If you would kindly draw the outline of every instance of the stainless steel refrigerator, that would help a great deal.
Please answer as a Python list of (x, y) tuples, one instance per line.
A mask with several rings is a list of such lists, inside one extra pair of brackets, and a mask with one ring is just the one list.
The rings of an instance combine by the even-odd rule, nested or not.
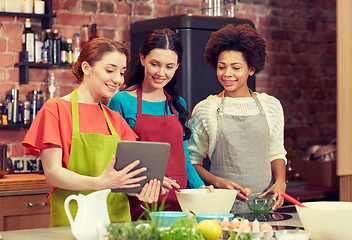
[[(188, 15), (181, 15), (147, 20), (133, 23), (130, 28), (131, 42), (131, 67), (133, 68), (139, 59), (139, 50), (147, 34), (156, 29), (169, 28), (178, 33), (182, 41), (183, 49), (183, 58), (179, 68), (176, 73), (176, 77), (180, 84), (181, 96), (186, 100), (189, 112), (191, 112), (194, 106), (200, 101), (204, 99), (211, 94), (219, 94), (223, 89), (219, 83), (216, 76), (216, 71), (211, 69), (205, 64), (204, 55), (204, 48), (212, 32), (217, 30), (228, 24), (232, 24), (236, 25), (243, 24), (250, 24), (254, 29), (254, 24), (249, 20), (245, 19), (221, 17), (217, 17), (201, 15), (186, 14)], [(249, 79), (248, 84), (251, 89), (255, 91), (255, 75)]]

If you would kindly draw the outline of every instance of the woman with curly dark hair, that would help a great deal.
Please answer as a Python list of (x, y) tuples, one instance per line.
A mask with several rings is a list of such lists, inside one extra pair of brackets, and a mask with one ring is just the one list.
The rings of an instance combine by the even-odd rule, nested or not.
[[(109, 105), (110, 108), (121, 113), (128, 123), (138, 136), (140, 141), (147, 141), (166, 142), (170, 143), (171, 147), (165, 176), (173, 179), (179, 184), (181, 188), (205, 188), (204, 183), (198, 175), (189, 159), (187, 142), (191, 133), (185, 122), (189, 119), (189, 115), (186, 109), (186, 102), (179, 94), (177, 80), (174, 75), (182, 58), (182, 48), (180, 39), (177, 34), (171, 30), (167, 29), (156, 30), (147, 36), (140, 50), (140, 60), (134, 73), (126, 82), (125, 91), (119, 92), (110, 100)], [(170, 191), (165, 204), (167, 210), (180, 210), (174, 191)], [(140, 203), (137, 198), (130, 197), (132, 219), (137, 219), (141, 213)]]
[[(264, 69), (266, 53), (266, 42), (249, 24), (235, 26), (230, 24), (212, 34), (205, 48), (205, 60), (210, 67), (216, 70), (218, 80), (225, 90), (217, 95), (212, 95), (195, 106), (189, 125), (192, 133), (189, 143), (190, 158), (198, 173), (206, 184), (212, 184), (215, 188), (234, 189), (239, 190), (237, 197), (240, 201), (236, 201), (232, 209), (233, 213), (241, 213), (250, 212), (246, 202), (250, 193), (262, 193), (261, 196), (272, 194), (276, 202), (272, 209), (280, 208), (284, 201), (279, 192), (284, 192), (286, 188), (285, 177), (286, 152), (283, 142), (284, 120), (282, 107), (279, 100), (265, 93), (252, 92), (247, 85), (248, 77)], [(208, 155), (211, 161), (211, 166), (209, 171), (203, 167), (203, 159)]]

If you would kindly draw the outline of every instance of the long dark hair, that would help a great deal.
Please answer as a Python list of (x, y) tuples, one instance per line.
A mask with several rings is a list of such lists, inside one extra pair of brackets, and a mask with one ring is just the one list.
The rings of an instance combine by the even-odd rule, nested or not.
[[(140, 51), (140, 53), (145, 57), (155, 48), (162, 49), (171, 50), (177, 54), (178, 58), (178, 64), (181, 61), (183, 48), (182, 49), (181, 41), (179, 37), (176, 33), (166, 27), (165, 29), (156, 30), (151, 33), (147, 37), (144, 41)], [(174, 107), (179, 114), (179, 121), (183, 127), (184, 133), (184, 140), (188, 140), (191, 136), (191, 132), (189, 128), (185, 124), (190, 116), (186, 110), (180, 103), (180, 96), (177, 81), (174, 74), (171, 80), (164, 88), (167, 93), (172, 97), (172, 103)], [(140, 87), (143, 81), (145, 76), (144, 72), (144, 68), (139, 60), (137, 65), (130, 77), (126, 80), (125, 85), (125, 89), (134, 90)]]

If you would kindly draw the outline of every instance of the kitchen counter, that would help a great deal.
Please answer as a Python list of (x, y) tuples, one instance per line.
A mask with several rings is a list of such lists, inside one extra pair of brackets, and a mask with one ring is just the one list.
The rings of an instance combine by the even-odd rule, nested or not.
[(75, 240), (74, 236), (72, 235), (70, 227), (58, 227), (54, 228), (40, 228), (36, 229), (22, 230), (8, 231), (0, 232), (1, 240), (17, 240), (21, 239), (30, 240)]
[(46, 193), (51, 190), (51, 187), (46, 183), (46, 179), (44, 175), (40, 174), (9, 174), (0, 179), (0, 196), (20, 195), (31, 194), (35, 194)]
[[(0, 232), (0, 234), (3, 240), (16, 240), (20, 239), (33, 240), (75, 240), (71, 232), (70, 227), (58, 227), (56, 228), (46, 228), (26, 230)], [(297, 213), (289, 213), (293, 217), (287, 220), (281, 221), (269, 222), (270, 224), (278, 226), (287, 226), (302, 227), (300, 220)]]
[(1, 178), (0, 179), (0, 231), (24, 229), (44, 228), (49, 226), (50, 211), (48, 203), (45, 195), (52, 189), (46, 182), (45, 176), (40, 174), (8, 174)]

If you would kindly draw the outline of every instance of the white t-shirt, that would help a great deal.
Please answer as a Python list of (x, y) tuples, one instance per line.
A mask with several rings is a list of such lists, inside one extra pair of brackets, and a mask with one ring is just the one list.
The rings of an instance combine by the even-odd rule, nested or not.
[[(190, 159), (193, 164), (202, 164), (208, 152), (210, 160), (213, 153), (216, 141), (217, 131), (217, 110), (221, 104), (221, 97), (214, 95), (210, 95), (204, 100), (198, 103), (193, 110), (189, 126), (192, 132), (191, 137), (188, 142)], [(278, 159), (284, 159), (287, 163), (286, 155), (286, 151), (284, 147), (284, 118), (282, 106), (278, 99), (265, 93), (255, 93), (264, 111), (268, 123), (270, 134), (270, 161)], [(224, 104), (224, 113), (229, 115), (242, 116), (258, 115), (259, 109), (253, 97), (233, 98), (229, 97), (225, 97)]]

